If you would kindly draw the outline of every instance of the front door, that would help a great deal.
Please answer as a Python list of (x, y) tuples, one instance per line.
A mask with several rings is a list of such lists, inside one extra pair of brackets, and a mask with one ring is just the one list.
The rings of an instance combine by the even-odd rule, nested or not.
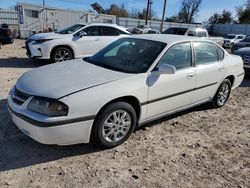
[(148, 78), (148, 82), (149, 92), (147, 104), (148, 105), (147, 116), (148, 119), (158, 116), (167, 112), (173, 111), (191, 104), (193, 97), (193, 92), (195, 85), (195, 79), (196, 75), (195, 71), (195, 67), (193, 66), (191, 44), (188, 42), (184, 43), (180, 43), (173, 46), (165, 53), (157, 66), (158, 67), (164, 64), (168, 64), (173, 66), (176, 68), (176, 72), (173, 74), (161, 74), (156, 70), (151, 72)]
[[(88, 35), (79, 37), (76, 33), (73, 39), (75, 47), (75, 48), (77, 51), (78, 56), (88, 56), (93, 54), (100, 50), (102, 47), (103, 49), (103, 45), (101, 45), (101, 41), (102, 39), (101, 34), (99, 30), (98, 26), (91, 26), (84, 28), (82, 31), (87, 32), (85, 33)], [(79, 34), (81, 31), (78, 32)]]

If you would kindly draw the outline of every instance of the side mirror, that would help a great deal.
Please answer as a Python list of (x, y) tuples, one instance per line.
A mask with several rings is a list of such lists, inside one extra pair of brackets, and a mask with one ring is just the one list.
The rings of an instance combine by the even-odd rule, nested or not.
[(83, 31), (80, 31), (78, 37), (79, 35), (79, 39), (80, 38), (84, 36), (87, 36), (87, 33)]
[(177, 69), (173, 66), (168, 64), (161, 64), (158, 68), (158, 72), (161, 74), (175, 74), (176, 70)]

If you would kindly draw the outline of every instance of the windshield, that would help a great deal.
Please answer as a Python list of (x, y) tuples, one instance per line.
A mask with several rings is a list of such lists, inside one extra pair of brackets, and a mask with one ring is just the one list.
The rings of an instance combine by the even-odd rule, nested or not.
[(233, 39), (237, 36), (233, 35), (228, 35), (224, 37), (227, 39)]
[(84, 60), (90, 63), (113, 70), (128, 73), (142, 73), (146, 72), (166, 45), (165, 43), (148, 40), (142, 39), (126, 38), (122, 38), (112, 43), (91, 57), (87, 58), (84, 58)]
[(72, 26), (59, 31), (58, 33), (61, 34), (69, 34), (73, 33), (81, 28), (85, 26), (86, 25), (80, 24), (76, 24)]

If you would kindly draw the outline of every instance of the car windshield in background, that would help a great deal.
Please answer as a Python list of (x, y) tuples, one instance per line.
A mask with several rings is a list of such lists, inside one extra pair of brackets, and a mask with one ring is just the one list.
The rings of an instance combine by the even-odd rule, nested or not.
[(123, 38), (112, 43), (99, 52), (92, 56), (88, 58), (84, 58), (84, 60), (90, 63), (113, 70), (128, 73), (142, 73), (146, 72), (166, 45), (165, 43), (143, 39)]
[(69, 34), (73, 33), (81, 28), (85, 26), (86, 25), (80, 24), (76, 24), (72, 26), (65, 29), (59, 31), (58, 33), (61, 34)]
[(171, 34), (180, 35), (184, 35), (188, 29), (186, 28), (170, 28), (166, 30), (162, 33), (165, 34)]
[(233, 35), (229, 35), (225, 36), (225, 39), (233, 39), (237, 36)]

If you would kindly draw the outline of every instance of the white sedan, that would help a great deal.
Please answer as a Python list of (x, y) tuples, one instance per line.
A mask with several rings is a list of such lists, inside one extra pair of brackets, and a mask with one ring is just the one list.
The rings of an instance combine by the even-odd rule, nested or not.
[(147, 35), (133, 36), (119, 39), (92, 56), (81, 59), (49, 65), (29, 71), (21, 76), (11, 91), (8, 97), (8, 107), (12, 120), (21, 131), (40, 143), (47, 144), (68, 145), (72, 144), (93, 142), (99, 146), (108, 148), (117, 146), (127, 140), (136, 127), (158, 118), (205, 103), (210, 102), (216, 107), (222, 107), (228, 100), (231, 90), (240, 85), (244, 76), (243, 62), (239, 56), (231, 55), (215, 43), (205, 40), (181, 36), (154, 34), (156, 35)]
[(76, 24), (68, 28), (62, 30), (57, 33), (46, 33), (36, 34), (29, 37), (26, 41), (26, 46), (27, 54), (30, 58), (37, 59), (49, 59), (53, 62), (58, 62), (86, 56), (92, 55), (104, 47), (116, 40), (122, 37), (130, 35), (126, 28), (119, 26), (115, 24), (97, 23), (93, 23), (88, 25), (80, 24)]

